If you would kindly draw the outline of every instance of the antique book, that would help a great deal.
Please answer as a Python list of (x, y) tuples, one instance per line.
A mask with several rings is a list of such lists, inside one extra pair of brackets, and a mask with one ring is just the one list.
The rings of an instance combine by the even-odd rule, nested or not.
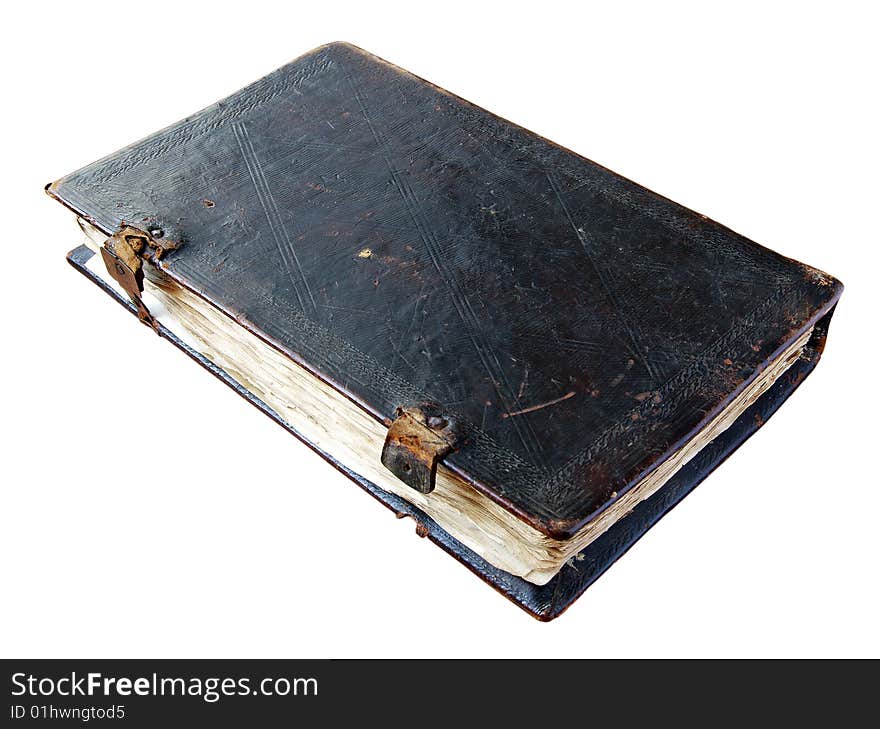
[(520, 606), (545, 621), (560, 614), (616, 559), (766, 420), (816, 365), (842, 285), (830, 276), (781, 255), (351, 45), (336, 42), (314, 50), (230, 97), (47, 186), (48, 193), (76, 213), (86, 240), (67, 256), (73, 266), (401, 516)]

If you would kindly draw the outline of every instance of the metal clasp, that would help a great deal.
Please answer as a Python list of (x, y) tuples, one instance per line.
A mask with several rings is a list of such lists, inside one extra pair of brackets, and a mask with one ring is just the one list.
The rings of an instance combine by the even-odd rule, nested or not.
[(434, 490), (438, 462), (455, 449), (458, 437), (454, 423), (431, 406), (397, 408), (397, 416), (389, 428), (381, 455), (382, 464), (409, 486), (425, 495)]
[(158, 259), (168, 246), (163, 246), (156, 242), (149, 233), (130, 226), (124, 226), (112, 236), (106, 240), (100, 250), (104, 262), (108, 272), (128, 295), (136, 307), (139, 319), (158, 332), (159, 323), (148, 310), (141, 297), (144, 287), (143, 257), (151, 248)]

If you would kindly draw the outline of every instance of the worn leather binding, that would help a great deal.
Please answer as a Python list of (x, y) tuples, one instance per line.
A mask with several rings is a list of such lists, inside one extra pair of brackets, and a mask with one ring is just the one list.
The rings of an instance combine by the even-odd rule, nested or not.
[[(763, 422), (816, 364), (841, 284), (825, 274), (772, 252), (715, 223), (345, 43), (321, 47), (212, 107), (50, 185), (48, 192), (109, 235), (125, 222), (175, 244), (157, 265), (167, 274), (237, 320), (390, 426), (399, 408), (427, 402), (454, 419), (461, 431), (457, 448), (442, 461), (476, 488), (537, 529), (556, 538), (568, 538), (682, 445), (804, 330), (816, 326), (803, 357), (728, 429), (681, 470), (658, 494), (643, 502), (573, 560), (548, 584), (540, 587), (496, 569), (445, 533), (414, 507), (334, 463), (393, 510), (416, 517), (431, 538), (520, 605), (544, 620), (557, 616), (627, 548)], [(159, 331), (269, 414), (268, 407), (165, 330)], [(69, 258), (83, 273), (86, 251), (78, 248)]]

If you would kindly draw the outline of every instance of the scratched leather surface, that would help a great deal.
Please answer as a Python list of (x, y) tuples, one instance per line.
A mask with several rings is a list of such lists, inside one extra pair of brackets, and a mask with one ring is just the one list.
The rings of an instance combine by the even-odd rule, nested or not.
[[(691, 491), (734, 450), (763, 425), (814, 368), (823, 350), (830, 313), (818, 323), (802, 357), (760, 398), (721, 435), (715, 439), (677, 473), (658, 494), (641, 503), (573, 559), (546, 585), (538, 586), (496, 568), (448, 534), (419, 509), (403, 499), (382, 489), (337, 461), (301, 435), (262, 401), (225, 372), (160, 325), (159, 334), (178, 347), (247, 400), (285, 428), (399, 516), (410, 516), (419, 523), (419, 531), (520, 607), (540, 620), (552, 620), (565, 610), (653, 525)], [(84, 245), (68, 254), (70, 264), (137, 317), (137, 311), (132, 302), (120, 295), (87, 268), (86, 264), (94, 254)]]
[(55, 183), (49, 192), (109, 233), (124, 220), (183, 243), (162, 262), (166, 271), (272, 342), (387, 422), (397, 406), (434, 400), (464, 423), (465, 444), (445, 460), (485, 492), (549, 534), (565, 537), (620, 495), (718, 409), (787, 342), (830, 309), (843, 288), (834, 279), (756, 245), (727, 229), (350, 46), (334, 44), (319, 48), (215, 106)]

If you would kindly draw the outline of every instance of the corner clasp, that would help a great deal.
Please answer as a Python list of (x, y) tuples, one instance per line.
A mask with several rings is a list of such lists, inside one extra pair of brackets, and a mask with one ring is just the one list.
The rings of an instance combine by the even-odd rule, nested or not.
[(109, 274), (123, 289), (135, 305), (140, 320), (158, 332), (159, 323), (149, 311), (142, 299), (144, 284), (143, 256), (151, 249), (162, 250), (149, 233), (130, 226), (123, 226), (115, 234), (106, 240), (100, 250), (104, 263)]

